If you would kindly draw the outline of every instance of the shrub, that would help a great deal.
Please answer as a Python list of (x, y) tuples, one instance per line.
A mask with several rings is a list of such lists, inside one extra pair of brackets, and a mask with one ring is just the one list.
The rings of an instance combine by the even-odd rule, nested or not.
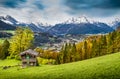
[(53, 59), (46, 59), (38, 57), (37, 58), (39, 66), (40, 64), (44, 65), (49, 64), (55, 64), (55, 60)]

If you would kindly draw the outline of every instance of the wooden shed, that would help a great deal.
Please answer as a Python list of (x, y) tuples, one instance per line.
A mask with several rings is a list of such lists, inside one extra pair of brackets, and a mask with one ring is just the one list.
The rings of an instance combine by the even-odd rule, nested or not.
[(37, 60), (38, 52), (33, 51), (35, 50), (30, 49), (28, 50), (27, 50), (23, 52), (20, 53), (21, 58), (22, 62), (22, 66), (36, 66), (37, 64)]

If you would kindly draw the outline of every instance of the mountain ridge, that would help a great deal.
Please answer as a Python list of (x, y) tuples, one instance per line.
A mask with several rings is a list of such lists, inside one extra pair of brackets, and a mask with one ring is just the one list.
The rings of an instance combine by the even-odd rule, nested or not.
[(114, 26), (112, 27), (105, 23), (101, 22), (95, 21), (85, 16), (80, 16), (82, 17), (68, 19), (68, 20), (62, 23), (60, 23), (50, 26), (52, 25), (45, 25), (41, 23), (28, 23), (20, 22), (13, 18), (12, 16), (8, 15), (7, 16), (3, 17), (5, 16), (0, 16), (0, 21), (4, 22), (5, 23), (16, 27), (18, 26), (29, 27), (32, 31), (37, 32), (45, 32), (49, 33), (53, 35), (58, 35), (73, 34), (94, 34), (103, 33), (107, 33), (113, 31), (115, 29)]

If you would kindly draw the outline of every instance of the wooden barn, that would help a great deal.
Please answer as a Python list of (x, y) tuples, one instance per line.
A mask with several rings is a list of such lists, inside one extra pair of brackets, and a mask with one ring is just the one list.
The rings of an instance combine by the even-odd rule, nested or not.
[(36, 66), (37, 64), (37, 59), (38, 53), (31, 49), (25, 51), (20, 53), (21, 58), (22, 62), (22, 66)]

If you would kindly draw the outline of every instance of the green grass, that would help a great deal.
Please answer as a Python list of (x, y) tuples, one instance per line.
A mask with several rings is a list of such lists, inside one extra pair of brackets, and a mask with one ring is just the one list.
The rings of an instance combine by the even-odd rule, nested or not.
[(0, 60), (0, 66), (12, 66), (17, 65), (21, 62), (20, 61), (13, 59), (8, 59), (4, 60)]
[(0, 32), (3, 32), (12, 33), (14, 36), (15, 32), (16, 31), (10, 30), (4, 30)]
[(2, 45), (5, 40), (6, 39), (9, 41), (11, 40), (9, 38), (0, 38), (0, 45)]
[(4, 38), (0, 38), (0, 44), (2, 44), (3, 43), (5, 39)]
[[(99, 57), (86, 60), (77, 62), (70, 63), (58, 65), (44, 65), (37, 67), (30, 67), (23, 69), (22, 69), (19, 67), (15, 67), (4, 70), (1, 67), (0, 70), (0, 79), (120, 79), (120, 53), (117, 53), (109, 55)], [(4, 65), (3, 62), (7, 63), (7, 60), (3, 61), (0, 61), (0, 64)]]

